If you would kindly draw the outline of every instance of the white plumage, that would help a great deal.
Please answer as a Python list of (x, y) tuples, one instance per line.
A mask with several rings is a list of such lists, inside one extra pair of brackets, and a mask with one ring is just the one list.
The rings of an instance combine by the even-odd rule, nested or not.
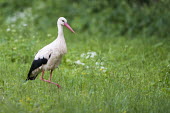
[[(40, 72), (42, 72), (42, 76), (39, 78), (42, 80), (46, 82), (48, 82), (57, 85), (59, 87), (60, 87), (59, 85), (53, 82), (51, 82), (52, 74), (52, 72), (60, 63), (63, 55), (67, 53), (67, 48), (64, 36), (63, 30), (63, 26), (65, 26), (70, 30), (73, 32), (74, 32), (72, 28), (67, 24), (67, 20), (63, 17), (60, 17), (57, 22), (58, 30), (58, 36), (56, 40), (55, 40), (51, 43), (44, 47), (40, 50), (38, 52), (35, 56), (34, 61), (32, 63), (30, 70), (28, 74), (28, 76), (26, 80), (34, 80)], [(43, 77), (44, 75), (44, 71), (48, 71), (49, 70), (51, 71), (50, 75), (50, 79), (49, 80), (45, 80)]]

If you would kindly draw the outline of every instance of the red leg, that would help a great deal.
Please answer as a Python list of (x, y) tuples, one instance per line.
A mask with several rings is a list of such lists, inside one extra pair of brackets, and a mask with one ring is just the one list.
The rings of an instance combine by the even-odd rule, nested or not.
[(42, 70), (42, 75), (40, 76), (40, 80), (44, 80), (43, 75), (44, 77), (44, 70)]
[(50, 71), (50, 76), (49, 80), (51, 81), (52, 77), (52, 74), (53, 70)]
[(40, 80), (53, 84), (57, 85), (58, 88), (60, 88), (60, 85), (56, 83), (52, 82), (51, 81), (52, 75), (52, 71), (51, 69), (50, 76), (50, 80), (46, 80), (43, 78), (44, 74), (44, 70), (43, 69), (42, 74), (40, 77)]

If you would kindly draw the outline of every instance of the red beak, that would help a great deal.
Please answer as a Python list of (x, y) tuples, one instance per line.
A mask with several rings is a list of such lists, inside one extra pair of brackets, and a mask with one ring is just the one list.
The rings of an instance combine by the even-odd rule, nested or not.
[(68, 23), (64, 23), (64, 27), (65, 26), (71, 31), (74, 33), (76, 32), (70, 27)]

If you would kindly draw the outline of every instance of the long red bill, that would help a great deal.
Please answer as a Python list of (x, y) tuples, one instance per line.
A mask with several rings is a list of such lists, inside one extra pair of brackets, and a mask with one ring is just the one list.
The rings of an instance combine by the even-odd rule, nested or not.
[(71, 31), (74, 33), (76, 32), (70, 27), (68, 23), (64, 23), (64, 27), (65, 26)]

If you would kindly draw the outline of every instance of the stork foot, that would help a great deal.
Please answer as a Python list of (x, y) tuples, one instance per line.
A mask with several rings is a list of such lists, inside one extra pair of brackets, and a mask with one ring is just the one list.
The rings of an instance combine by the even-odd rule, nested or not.
[(58, 84), (50, 81), (51, 80), (46, 80), (42, 78), (39, 79), (42, 80), (42, 81), (50, 83), (55, 85), (59, 88), (60, 88), (62, 87)]
[(55, 85), (59, 88), (60, 88), (62, 87), (58, 84), (53, 82), (48, 82)]

